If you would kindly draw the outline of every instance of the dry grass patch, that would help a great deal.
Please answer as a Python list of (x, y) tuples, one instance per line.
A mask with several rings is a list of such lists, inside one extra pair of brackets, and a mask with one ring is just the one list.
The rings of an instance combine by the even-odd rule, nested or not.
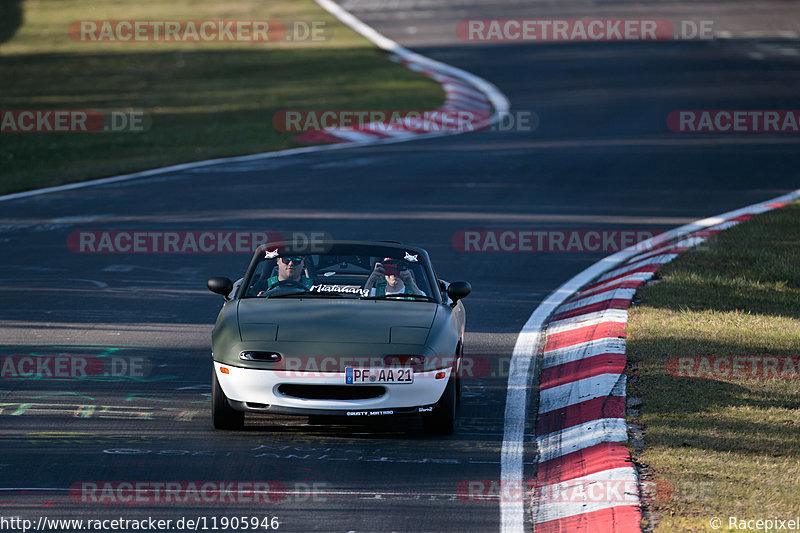
[[(644, 425), (645, 450), (636, 460), (645, 465), (652, 476), (670, 483), (675, 489), (671, 499), (650, 504), (658, 519), (656, 532), (728, 531), (728, 516), (741, 519), (796, 518), (800, 509), (800, 366), (800, 203), (753, 218), (713, 238), (661, 269), (663, 280), (638, 291), (642, 304), (630, 309), (628, 333), (629, 395), (643, 398), (640, 418), (631, 421)], [(703, 357), (721, 356), (755, 358), (757, 366), (768, 356), (795, 364), (793, 368), (782, 366), (782, 380), (759, 377), (733, 378), (721, 371), (692, 378), (669, 373), (669, 359), (682, 356)], [(716, 530), (710, 526), (711, 517), (721, 517), (724, 527)]]

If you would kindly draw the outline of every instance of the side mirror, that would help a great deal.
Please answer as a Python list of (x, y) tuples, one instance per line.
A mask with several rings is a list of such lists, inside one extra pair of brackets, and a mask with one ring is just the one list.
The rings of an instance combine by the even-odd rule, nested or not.
[(447, 295), (453, 302), (454, 305), (460, 300), (467, 296), (471, 291), (471, 286), (469, 282), (463, 281), (457, 281), (449, 284), (447, 291)]
[(208, 279), (207, 284), (208, 289), (215, 293), (222, 295), (226, 298), (233, 288), (233, 281), (226, 277), (212, 277)]

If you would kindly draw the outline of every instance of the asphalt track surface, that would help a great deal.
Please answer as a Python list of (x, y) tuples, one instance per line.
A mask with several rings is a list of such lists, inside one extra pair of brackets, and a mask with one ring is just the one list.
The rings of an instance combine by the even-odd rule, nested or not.
[[(321, 152), (177, 172), (166, 175), (3, 202), (0, 229), (3, 257), (0, 267), (0, 355), (57, 354), (94, 357), (125, 375), (82, 380), (0, 379), (1, 509), (2, 517), (113, 518), (280, 517), (280, 531), (495, 531), (500, 527), (498, 501), (466, 501), (457, 495), (460, 483), (499, 479), (507, 367), (517, 334), (538, 303), (555, 287), (608, 253), (461, 253), (450, 242), (456, 231), (480, 229), (545, 230), (660, 230), (766, 199), (798, 188), (799, 138), (792, 134), (694, 135), (668, 132), (664, 117), (675, 109), (799, 109), (800, 47), (795, 40), (739, 39), (685, 42), (530, 45), (462, 43), (455, 35), (452, 22), (467, 17), (643, 16), (641, 6), (546, 5), (505, 2), (382, 2), (379, 10), (352, 1), (346, 6), (380, 31), (419, 52), (466, 69), (496, 84), (516, 110), (532, 110), (540, 119), (536, 131), (492, 131), (406, 143)], [(249, 254), (92, 254), (71, 252), (66, 243), (70, 233), (91, 230), (122, 231), (216, 230), (325, 232), (337, 238), (394, 239), (427, 247), (441, 278), (470, 280), (475, 290), (467, 299), (466, 356), (491, 363), (489, 374), (468, 379), (456, 434), (448, 438), (424, 436), (412, 420), (372, 426), (315, 425), (305, 418), (252, 417), (242, 432), (214, 432), (209, 415), (210, 332), (222, 299), (204, 289), (211, 275), (239, 276), (249, 260)], [(272, 502), (162, 502), (132, 505), (106, 498), (104, 505), (69, 489), (83, 482), (203, 482), (214, 481), (275, 482)], [(752, 18), (745, 4), (703, 4), (708, 13), (737, 31), (795, 29), (798, 14), (762, 5)], [(663, 5), (672, 20), (707, 15), (675, 4)], [(533, 446), (526, 457), (526, 479), (535, 476)], [(536, 412), (534, 383), (529, 411)], [(525, 434), (533, 441), (533, 417)]]

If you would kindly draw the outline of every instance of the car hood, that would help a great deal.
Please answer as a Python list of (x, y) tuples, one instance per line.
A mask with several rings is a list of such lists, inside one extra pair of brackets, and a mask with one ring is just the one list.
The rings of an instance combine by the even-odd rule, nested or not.
[(437, 304), (428, 302), (412, 302), (408, 301), (300, 298), (253, 299), (241, 299), (238, 306), (238, 319), (242, 341), (266, 340), (359, 343), (397, 343), (424, 344), (436, 314)]

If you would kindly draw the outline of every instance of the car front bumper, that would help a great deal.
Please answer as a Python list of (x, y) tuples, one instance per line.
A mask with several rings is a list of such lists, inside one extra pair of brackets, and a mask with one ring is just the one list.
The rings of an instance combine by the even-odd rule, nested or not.
[[(354, 388), (376, 385), (345, 385), (345, 372), (305, 372), (283, 371), (241, 368), (214, 361), (214, 367), (220, 386), (234, 409), (242, 411), (304, 415), (372, 416), (429, 413), (442, 396), (451, 373), (451, 369), (444, 369), (415, 372), (413, 384), (379, 384), (385, 391), (375, 397), (352, 399), (331, 399), (305, 398), (282, 393), (279, 389), (282, 385), (298, 385), (312, 388), (316, 385), (346, 387), (348, 391)], [(436, 373), (445, 375), (437, 379)], [(221, 368), (227, 369), (227, 373), (222, 373)]]

